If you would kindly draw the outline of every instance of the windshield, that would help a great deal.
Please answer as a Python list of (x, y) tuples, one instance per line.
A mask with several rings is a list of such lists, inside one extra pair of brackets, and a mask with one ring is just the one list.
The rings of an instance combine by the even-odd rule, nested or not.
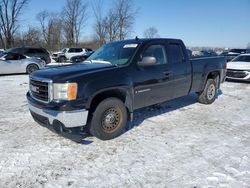
[(243, 62), (250, 62), (250, 55), (248, 56), (239, 56), (233, 59), (232, 61), (234, 62), (238, 61)]
[(63, 50), (62, 48), (60, 52), (65, 53), (66, 53), (67, 49), (68, 48), (63, 48)]
[(20, 48), (11, 48), (6, 50), (5, 49), (4, 53), (11, 53), (9, 52), (14, 53), (19, 53), (23, 50)]
[(118, 42), (110, 43), (105, 45), (100, 48), (87, 59), (87, 61), (97, 61), (101, 63), (108, 62), (114, 65), (122, 65), (128, 63), (129, 60), (135, 52), (135, 51), (137, 48), (138, 44), (134, 42), (135, 43), (130, 43), (126, 41), (127, 42)]
[(232, 49), (228, 52), (237, 53), (246, 53), (246, 50), (244, 49)]

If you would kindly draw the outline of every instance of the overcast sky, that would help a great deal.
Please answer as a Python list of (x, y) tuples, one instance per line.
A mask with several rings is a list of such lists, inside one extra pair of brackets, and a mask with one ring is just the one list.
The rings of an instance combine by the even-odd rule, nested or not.
[[(161, 37), (170, 38), (180, 38), (189, 46), (231, 47), (245, 47), (250, 41), (250, 0), (176, 0), (172, 1), (168, 0), (134, 0), (136, 6), (139, 10), (135, 20), (134, 31), (131, 36), (132, 39), (136, 36), (143, 37), (144, 30), (152, 26), (157, 28)], [(53, 12), (60, 12), (65, 3), (65, 0), (30, 0), (30, 1), (22, 16), (23, 30), (27, 29), (29, 25), (34, 26), (38, 25), (36, 18), (36, 14), (41, 11), (46, 9)], [(91, 6), (89, 6), (87, 26), (83, 30), (82, 36), (87, 39), (93, 36), (93, 14), (92, 16)], [(112, 2), (111, 0), (104, 0), (105, 3), (103, 7), (104, 12), (111, 6)]]

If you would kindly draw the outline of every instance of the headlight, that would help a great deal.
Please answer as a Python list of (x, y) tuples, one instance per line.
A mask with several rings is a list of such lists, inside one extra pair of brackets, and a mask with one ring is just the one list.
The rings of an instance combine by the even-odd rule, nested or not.
[(75, 100), (77, 96), (77, 83), (54, 83), (53, 86), (53, 99), (56, 100)]

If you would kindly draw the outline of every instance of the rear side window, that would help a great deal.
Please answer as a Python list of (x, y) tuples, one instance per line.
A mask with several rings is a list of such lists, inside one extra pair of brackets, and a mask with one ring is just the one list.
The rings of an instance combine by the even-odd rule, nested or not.
[(40, 53), (47, 53), (44, 49), (39, 48), (35, 50), (37, 51), (35, 52)]
[(80, 48), (70, 48), (68, 52), (69, 53), (78, 53), (84, 51)]
[(167, 62), (167, 60), (165, 52), (165, 47), (162, 45), (152, 45), (148, 47), (144, 52), (142, 56), (143, 57), (155, 57), (156, 59), (156, 64), (166, 64)]
[(168, 58), (171, 63), (182, 63), (184, 59), (182, 48), (180, 44), (169, 44), (167, 50)]
[(36, 53), (34, 49), (29, 49), (26, 51), (27, 52), (25, 53), (32, 54)]
[(82, 52), (84, 50), (80, 48), (76, 48), (75, 51), (76, 52)]

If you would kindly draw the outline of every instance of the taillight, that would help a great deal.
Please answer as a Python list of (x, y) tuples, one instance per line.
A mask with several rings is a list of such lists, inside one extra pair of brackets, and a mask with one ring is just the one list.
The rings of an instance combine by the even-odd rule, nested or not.
[(227, 63), (225, 63), (223, 67), (225, 69), (227, 69)]

